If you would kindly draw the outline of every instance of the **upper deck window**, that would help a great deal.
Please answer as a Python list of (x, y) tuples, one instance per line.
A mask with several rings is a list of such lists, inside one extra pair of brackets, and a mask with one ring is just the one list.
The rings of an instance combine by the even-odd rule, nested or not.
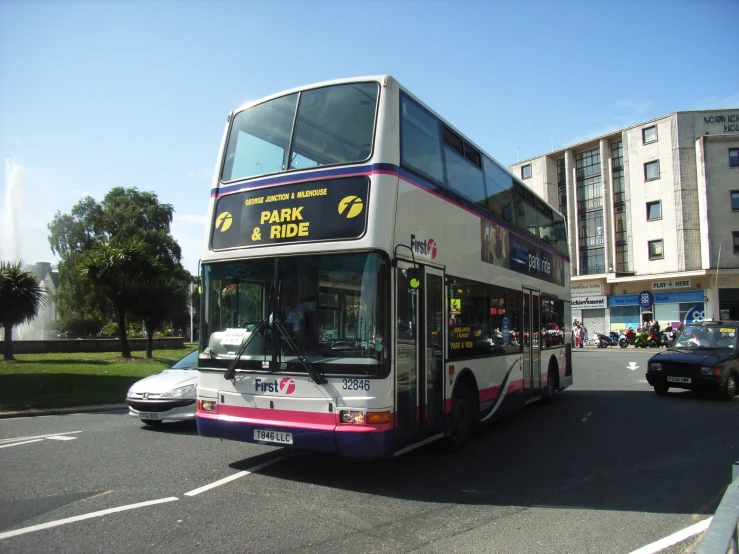
[(439, 184), (444, 183), (444, 174), (439, 123), (435, 117), (408, 97), (402, 93), (401, 98), (401, 161), (403, 166), (415, 171)]
[(222, 174), (222, 181), (231, 181), (293, 169), (358, 162), (368, 159), (371, 153), (379, 87), (376, 82), (327, 86), (296, 93), (258, 104), (235, 115), (230, 132)]

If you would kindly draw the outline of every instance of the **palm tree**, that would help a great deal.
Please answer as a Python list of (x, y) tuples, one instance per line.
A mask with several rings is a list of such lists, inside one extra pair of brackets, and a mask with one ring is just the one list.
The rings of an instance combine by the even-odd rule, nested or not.
[(22, 260), (16, 263), (0, 261), (0, 323), (4, 329), (4, 361), (15, 360), (12, 347), (12, 331), (13, 327), (22, 323), (32, 321), (38, 314), (41, 308), (47, 305), (48, 298), (37, 277), (32, 271), (24, 270), (22, 266)]
[(116, 313), (121, 345), (122, 358), (132, 358), (127, 339), (125, 318), (126, 308), (137, 295), (141, 286), (159, 275), (162, 266), (151, 252), (151, 247), (141, 239), (135, 238), (123, 241), (97, 241), (89, 252), (85, 253), (80, 266), (83, 276), (87, 278), (89, 283), (109, 299)]

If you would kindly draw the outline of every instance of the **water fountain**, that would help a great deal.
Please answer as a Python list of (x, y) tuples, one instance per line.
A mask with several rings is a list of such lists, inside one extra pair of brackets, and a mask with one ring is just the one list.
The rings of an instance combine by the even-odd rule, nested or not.
[[(5, 159), (6, 192), (2, 218), (0, 240), (0, 260), (15, 262), (21, 259), (21, 234), (19, 230), (19, 226), (23, 203), (23, 191), (24, 179), (21, 166), (11, 159)], [(14, 340), (33, 340), (54, 338), (53, 333), (54, 309), (50, 297), (47, 305), (40, 308), (38, 316), (32, 321), (15, 327), (13, 332)], [(34, 266), (25, 266), (26, 269), (32, 270), (38, 275), (40, 287), (49, 295), (54, 292), (54, 286), (49, 273), (52, 265), (48, 263), (39, 263)]]
[(14, 261), (20, 259), (20, 233), (18, 232), (19, 214), (21, 208), (22, 180), (21, 170), (20, 166), (11, 159), (5, 159), (5, 166), (6, 186), (4, 207), (2, 221), (2, 241), (0, 244), (0, 259), (7, 261)]

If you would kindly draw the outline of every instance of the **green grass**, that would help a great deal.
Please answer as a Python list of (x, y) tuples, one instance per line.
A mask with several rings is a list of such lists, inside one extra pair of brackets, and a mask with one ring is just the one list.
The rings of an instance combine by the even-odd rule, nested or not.
[(151, 359), (145, 359), (145, 352), (133, 352), (133, 359), (125, 360), (116, 352), (93, 353), (15, 354), (16, 362), (0, 361), (0, 411), (10, 411), (125, 402), (126, 392), (134, 381), (166, 369), (194, 348), (185, 348), (174, 350), (155, 350)]

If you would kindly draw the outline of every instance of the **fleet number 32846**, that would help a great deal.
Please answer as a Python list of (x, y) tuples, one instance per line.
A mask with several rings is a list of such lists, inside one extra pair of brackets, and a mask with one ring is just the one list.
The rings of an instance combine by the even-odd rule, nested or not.
[(343, 390), (355, 390), (370, 391), (370, 380), (362, 379), (343, 379)]

